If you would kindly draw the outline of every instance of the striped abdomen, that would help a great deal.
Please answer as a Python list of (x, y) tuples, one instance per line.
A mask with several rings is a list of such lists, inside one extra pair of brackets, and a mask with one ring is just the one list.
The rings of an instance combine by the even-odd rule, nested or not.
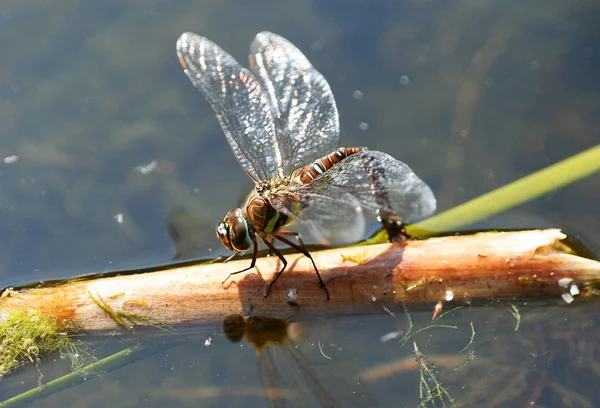
[(364, 147), (340, 147), (333, 152), (322, 158), (317, 160), (310, 164), (296, 170), (293, 174), (292, 179), (296, 182), (304, 184), (309, 183), (316, 178), (350, 155), (368, 150)]

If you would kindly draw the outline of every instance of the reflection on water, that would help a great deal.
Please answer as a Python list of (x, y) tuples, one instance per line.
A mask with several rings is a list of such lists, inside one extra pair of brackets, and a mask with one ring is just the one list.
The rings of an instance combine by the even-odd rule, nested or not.
[[(128, 401), (136, 406), (142, 398), (149, 406), (179, 405), (228, 406), (416, 406), (428, 396), (419, 392), (427, 386), (434, 391), (438, 385), (449, 394), (443, 397), (447, 404), (450, 398), (464, 406), (504, 407), (534, 401), (545, 406), (559, 406), (596, 407), (594, 392), (596, 383), (595, 366), (599, 356), (595, 341), (599, 333), (594, 322), (596, 307), (592, 302), (582, 306), (548, 306), (543, 303), (521, 302), (510, 305), (504, 302), (487, 307), (460, 307), (432, 323), (430, 311), (421, 312), (415, 307), (402, 308), (389, 305), (385, 313), (361, 317), (316, 321), (294, 322), (262, 316), (230, 316), (223, 324), (223, 330), (207, 327), (179, 328), (170, 345), (172, 332), (154, 332), (152, 341), (166, 344), (163, 352), (109, 372), (86, 372), (87, 381), (38, 402), (39, 406), (57, 405), (68, 406), (74, 401), (87, 406)], [(70, 362), (48, 359), (37, 367), (30, 365), (1, 380), (0, 400), (70, 371)], [(92, 340), (91, 349), (99, 359), (126, 348), (130, 342), (144, 341), (144, 332), (138, 332), (133, 339), (118, 337)], [(390, 339), (385, 335), (396, 331), (400, 336)], [(439, 406), (442, 398), (434, 396)]]
[(265, 394), (275, 406), (324, 406), (331, 407), (354, 406), (376, 406), (373, 397), (362, 382), (358, 370), (343, 370), (344, 365), (329, 362), (331, 358), (323, 352), (319, 340), (320, 362), (309, 361), (298, 344), (304, 338), (304, 325), (298, 322), (288, 322), (282, 319), (259, 316), (252, 316), (245, 318), (239, 315), (232, 315), (225, 319), (224, 331), (228, 339), (235, 343), (244, 338), (247, 343), (256, 349), (259, 374), (265, 388)]
[[(220, 2), (52, 2), (46, 4), (12, 1), (0, 4), (0, 171), (0, 286), (170, 262), (175, 254), (166, 226), (174, 220), (191, 240), (177, 252), (193, 251), (200, 257), (223, 255), (214, 234), (215, 221), (234, 203), (241, 201), (251, 186), (233, 158), (209, 109), (181, 75), (174, 49), (176, 40), (183, 31), (195, 31), (216, 41), (240, 60), (245, 58), (248, 38), (265, 29), (282, 34), (296, 44), (330, 82), (340, 111), (342, 146), (364, 145), (387, 152), (409, 164), (435, 191), (441, 211), (599, 143), (600, 137), (599, 31), (600, 3), (593, 1), (510, 1), (342, 2), (243, 2), (227, 0)], [(592, 346), (596, 338), (594, 307), (521, 307), (524, 322), (516, 333), (504, 307), (485, 308), (455, 317), (458, 325), (472, 320), (477, 328), (476, 359), (468, 370), (446, 378), (466, 394), (454, 398), (487, 406), (521, 406), (530, 401), (547, 406), (598, 406), (596, 356)], [(53, 397), (58, 405), (79, 401), (82, 397), (119, 395), (122, 404), (160, 405), (157, 389), (192, 389), (202, 383), (224, 388), (232, 381), (247, 385), (256, 373), (256, 353), (241, 354), (236, 347), (221, 348), (216, 334), (210, 349), (184, 346)], [(520, 218), (527, 227), (555, 224), (573, 231), (597, 258), (600, 253), (598, 205), (600, 178), (596, 175), (510, 212), (510, 220)], [(372, 316), (357, 323), (335, 322), (331, 332), (359, 368), (411, 354), (376, 340), (390, 330), (388, 317)], [(381, 405), (404, 405), (397, 395), (412, 395), (419, 388), (413, 372), (368, 385)], [(37, 383), (39, 375), (34, 366), (2, 380), (1, 397), (14, 384), (27, 388)], [(419, 350), (441, 353), (451, 340), (421, 339)], [(49, 360), (40, 368), (47, 380), (61, 372), (60, 364)], [(510, 221), (500, 216), (486, 222), (485, 228), (503, 229)], [(320, 322), (312, 322), (310, 331), (324, 329)], [(193, 214), (194, 222), (185, 221), (184, 213)]]

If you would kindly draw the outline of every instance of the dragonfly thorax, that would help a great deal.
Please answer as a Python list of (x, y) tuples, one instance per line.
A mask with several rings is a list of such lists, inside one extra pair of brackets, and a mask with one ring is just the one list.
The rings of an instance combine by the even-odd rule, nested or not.
[(252, 228), (262, 235), (266, 235), (274, 233), (283, 226), (291, 222), (292, 219), (279, 211), (270, 203), (269, 196), (275, 186), (268, 183), (257, 184), (256, 188), (252, 191), (247, 200), (245, 206), (245, 216)]
[[(254, 190), (257, 194), (264, 194), (269, 191), (272, 187), (272, 183), (271, 183), (267, 181), (261, 181), (256, 184)], [(253, 194), (252, 192), (251, 195)]]
[(228, 212), (224, 218), (224, 220), (217, 225), (216, 232), (218, 238), (223, 246), (232, 251), (237, 252), (247, 251), (253, 244), (252, 236), (255, 232), (240, 208), (236, 208)]

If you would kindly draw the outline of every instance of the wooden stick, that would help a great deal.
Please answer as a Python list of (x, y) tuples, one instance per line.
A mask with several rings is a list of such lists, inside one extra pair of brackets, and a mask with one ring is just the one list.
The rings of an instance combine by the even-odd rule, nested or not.
[(231, 277), (225, 285), (220, 284), (230, 273), (248, 267), (249, 259), (226, 263), (197, 265), (148, 273), (72, 282), (53, 287), (5, 291), (0, 298), (0, 311), (21, 310), (35, 310), (64, 323), (66, 328), (73, 327), (87, 331), (114, 329), (137, 320), (169, 325), (220, 322), (229, 314), (249, 314), (285, 317), (297, 313), (319, 315), (330, 313), (353, 313), (369, 305), (383, 306), (402, 301), (408, 304), (443, 301), (453, 294), (454, 301), (469, 301), (489, 299), (535, 298), (560, 295), (570, 290), (558, 284), (561, 278), (569, 278), (582, 291), (587, 287), (598, 286), (600, 279), (600, 262), (572, 255), (559, 241), (566, 237), (558, 229), (515, 232), (483, 233), (390, 244), (351, 247), (312, 252), (332, 299), (327, 302), (309, 259), (299, 254), (287, 254), (288, 268), (274, 286), (269, 298), (264, 298), (265, 285), (282, 265), (276, 256), (257, 260), (256, 269)]

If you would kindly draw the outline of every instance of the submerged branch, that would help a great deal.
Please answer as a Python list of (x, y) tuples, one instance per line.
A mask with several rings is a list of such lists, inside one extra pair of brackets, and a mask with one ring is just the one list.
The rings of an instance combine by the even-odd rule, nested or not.
[(535, 230), (518, 232), (480, 233), (475, 235), (446, 237), (392, 244), (384, 244), (317, 251), (312, 254), (332, 297), (328, 303), (307, 257), (295, 254), (286, 255), (288, 268), (274, 286), (269, 298), (263, 298), (266, 282), (270, 281), (281, 264), (275, 257), (257, 259), (256, 270), (232, 276), (225, 285), (220, 284), (230, 273), (247, 267), (249, 260), (190, 266), (149, 273), (72, 282), (52, 287), (5, 291), (0, 299), (0, 308), (3, 312), (34, 311), (58, 321), (63, 330), (82, 331), (112, 330), (133, 325), (169, 325), (221, 322), (229, 314), (256, 314), (278, 317), (288, 316), (292, 313), (315, 314), (352, 312), (369, 305), (384, 305), (401, 301), (407, 303), (437, 302), (443, 300), (465, 301), (507, 298), (530, 298), (561, 295), (569, 290), (559, 285), (559, 279), (568, 278), (581, 290), (598, 285), (600, 281), (600, 262), (572, 255), (559, 241), (566, 237), (558, 230)]

